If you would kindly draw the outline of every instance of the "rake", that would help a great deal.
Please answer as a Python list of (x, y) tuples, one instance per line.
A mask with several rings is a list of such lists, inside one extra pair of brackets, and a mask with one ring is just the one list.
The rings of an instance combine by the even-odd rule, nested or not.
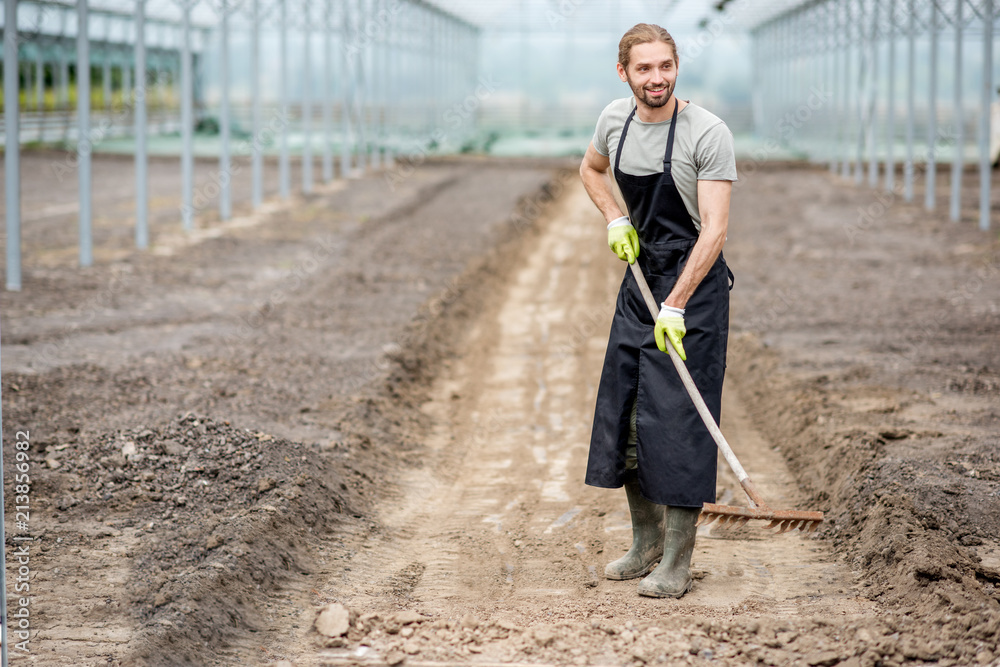
[[(739, 527), (754, 519), (770, 521), (764, 528), (777, 528), (779, 534), (796, 528), (805, 533), (815, 531), (824, 518), (823, 512), (816, 511), (782, 510), (771, 509), (760, 495), (729, 445), (704, 401), (683, 361), (668, 340), (667, 351), (695, 407), (729, 465), (737, 477), (748, 499), (750, 507), (742, 507), (711, 503), (704, 503), (697, 525), (708, 525), (718, 521), (717, 526)], [(654, 321), (660, 311), (637, 262), (629, 265)]]

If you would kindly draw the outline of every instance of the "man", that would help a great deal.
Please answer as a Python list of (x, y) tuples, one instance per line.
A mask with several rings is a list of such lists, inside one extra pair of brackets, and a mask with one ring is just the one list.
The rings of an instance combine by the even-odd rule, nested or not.
[[(619, 44), (618, 74), (630, 87), (634, 96), (610, 103), (602, 113), (579, 172), (588, 193), (608, 222), (608, 244), (623, 261), (638, 262), (655, 297), (664, 301), (654, 323), (630, 270), (626, 270), (619, 293), (597, 398), (586, 484), (608, 488), (625, 487), (631, 515), (634, 542), (626, 555), (606, 566), (606, 577), (617, 580), (644, 577), (639, 586), (639, 594), (654, 597), (682, 597), (693, 585), (689, 567), (701, 504), (715, 501), (716, 447), (665, 352), (670, 343), (687, 365), (713, 416), (719, 420), (728, 331), (729, 292), (732, 278), (721, 253), (726, 238), (732, 181), (737, 179), (732, 134), (721, 120), (704, 109), (675, 97), (679, 55), (669, 33), (657, 25), (639, 24), (626, 32)], [(614, 162), (613, 174), (630, 216), (620, 210), (606, 172)]]

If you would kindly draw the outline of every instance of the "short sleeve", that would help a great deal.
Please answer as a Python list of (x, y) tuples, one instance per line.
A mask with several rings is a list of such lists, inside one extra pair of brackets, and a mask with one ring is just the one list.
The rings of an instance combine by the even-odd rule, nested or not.
[(608, 109), (605, 109), (601, 114), (598, 120), (594, 136), (592, 142), (595, 149), (600, 155), (608, 157), (610, 153), (608, 145)]
[(719, 122), (707, 130), (698, 141), (696, 152), (697, 180), (723, 180), (738, 181), (735, 159), (735, 151), (734, 138), (731, 132), (724, 122)]

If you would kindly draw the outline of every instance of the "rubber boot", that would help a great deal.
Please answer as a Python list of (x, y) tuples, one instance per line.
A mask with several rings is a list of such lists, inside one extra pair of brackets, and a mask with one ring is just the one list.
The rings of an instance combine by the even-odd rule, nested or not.
[(650, 572), (663, 553), (664, 535), (664, 506), (650, 502), (640, 495), (638, 479), (633, 475), (624, 484), (629, 505), (633, 532), (632, 546), (625, 556), (608, 564), (605, 569), (605, 575), (608, 579), (617, 580), (631, 579), (641, 577)]
[(652, 573), (640, 582), (638, 590), (640, 595), (659, 598), (666, 597), (679, 598), (691, 589), (693, 581), (690, 572), (690, 564), (696, 538), (696, 524), (701, 508), (667, 507), (663, 555), (659, 565)]

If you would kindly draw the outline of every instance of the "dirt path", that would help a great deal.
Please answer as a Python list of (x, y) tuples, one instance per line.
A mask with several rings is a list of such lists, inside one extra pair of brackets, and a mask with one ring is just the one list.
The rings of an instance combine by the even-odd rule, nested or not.
[[(706, 624), (717, 618), (737, 627), (809, 616), (837, 619), (849, 614), (856, 623), (876, 613), (871, 604), (857, 596), (850, 571), (820, 541), (794, 533), (773, 537), (743, 528), (738, 539), (729, 531), (702, 528), (693, 562), (698, 584), (680, 601), (640, 598), (635, 583), (605, 581), (603, 566), (626, 550), (632, 536), (623, 492), (590, 488), (582, 485), (597, 382), (622, 265), (602, 246), (600, 219), (579, 184), (573, 185), (496, 305), (472, 330), (466, 350), (435, 385), (434, 399), (424, 407), (437, 426), (428, 444), (427, 465), (410, 472), (377, 518), (386, 531), (361, 542), (356, 555), (332, 570), (319, 597), (338, 601), (361, 614), (365, 637), (340, 648), (309, 649), (316, 633), (308, 633), (289, 655), (298, 666), (398, 659), (400, 649), (415, 664), (440, 661), (619, 663), (642, 660), (712, 657), (746, 663), (747, 643), (701, 644)], [(783, 461), (749, 424), (738, 389), (728, 384), (723, 426), (766, 496), (778, 506), (795, 506), (800, 500)], [(402, 635), (393, 632), (394, 613), (402, 610), (416, 611), (427, 619)], [(726, 495), (739, 488), (731, 472), (721, 471)], [(572, 316), (582, 327), (566, 326)]]

